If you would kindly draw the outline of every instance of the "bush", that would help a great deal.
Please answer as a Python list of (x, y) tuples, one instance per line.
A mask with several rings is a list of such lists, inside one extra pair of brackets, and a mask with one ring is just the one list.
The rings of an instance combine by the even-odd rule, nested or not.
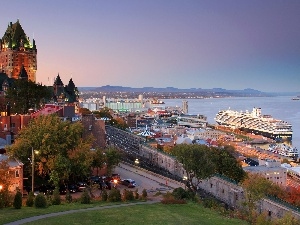
[(91, 200), (91, 198), (87, 190), (85, 189), (81, 196), (80, 200), (81, 204), (90, 204)]
[(146, 189), (143, 189), (142, 194), (142, 199), (145, 200), (147, 199), (147, 193)]
[(110, 191), (110, 192), (108, 196), (108, 201), (111, 202), (116, 202), (121, 201), (121, 194), (119, 190), (114, 188)]
[(138, 190), (137, 188), (134, 193), (135, 195), (135, 199), (139, 199), (139, 195)]
[(126, 189), (124, 189), (123, 194), (123, 200), (126, 201), (130, 201), (134, 200), (134, 197), (133, 192)]
[(72, 200), (72, 195), (71, 195), (69, 190), (67, 190), (66, 194), (65, 199), (67, 203), (71, 203), (73, 199)]
[(186, 204), (186, 201), (183, 199), (176, 199), (173, 195), (172, 193), (168, 192), (163, 196), (163, 200), (161, 200), (161, 203), (166, 204)]
[(34, 205), (34, 201), (35, 197), (33, 192), (29, 192), (26, 202), (26, 206), (31, 207)]
[(18, 192), (15, 194), (13, 205), (15, 209), (21, 209), (22, 205), (22, 195), (20, 191), (16, 191)]
[(11, 206), (11, 204), (13, 200), (12, 196), (11, 195), (8, 190), (9, 189), (5, 189), (1, 191), (0, 192), (0, 209), (2, 208)]
[(172, 194), (175, 198), (176, 199), (180, 199), (191, 200), (195, 199), (195, 193), (192, 192), (188, 190), (186, 190), (181, 187), (177, 188), (175, 188), (172, 193)]
[(56, 188), (55, 189), (53, 193), (53, 195), (52, 204), (55, 205), (60, 205), (61, 204), (61, 200), (59, 190), (60, 189)]
[(101, 195), (102, 201), (107, 201), (108, 199), (108, 194), (106, 190), (104, 188)]
[(213, 198), (206, 198), (201, 202), (203, 202), (203, 206), (206, 208), (216, 208), (218, 206), (218, 202)]
[(34, 204), (36, 208), (45, 208), (47, 207), (47, 203), (46, 199), (44, 195), (40, 193), (40, 194), (37, 195), (34, 200)]

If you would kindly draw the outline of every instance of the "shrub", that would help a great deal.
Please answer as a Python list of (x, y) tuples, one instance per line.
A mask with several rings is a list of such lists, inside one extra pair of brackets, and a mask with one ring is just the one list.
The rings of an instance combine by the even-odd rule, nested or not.
[(69, 190), (67, 190), (66, 194), (65, 199), (67, 203), (71, 203), (72, 201), (72, 195), (71, 195)]
[(35, 197), (33, 192), (29, 192), (26, 202), (26, 206), (31, 207), (34, 205), (34, 201)]
[(108, 196), (108, 201), (112, 202), (116, 202), (121, 201), (121, 194), (119, 190), (118, 189), (114, 189), (114, 187), (110, 192)]
[(47, 204), (48, 206), (52, 205), (53, 198), (52, 195), (50, 195), (47, 191), (46, 196)]
[(142, 194), (142, 199), (145, 200), (147, 199), (147, 193), (146, 189), (143, 189)]
[(91, 198), (87, 190), (83, 190), (85, 191), (81, 194), (81, 196), (80, 200), (81, 204), (90, 204), (91, 200)]
[(172, 193), (168, 192), (163, 196), (163, 200), (161, 200), (161, 203), (166, 204), (184, 204), (187, 202), (183, 199), (176, 199), (173, 195)]
[(139, 199), (139, 195), (138, 190), (137, 188), (134, 193), (135, 195), (135, 199)]
[(191, 192), (193, 191), (186, 190), (181, 187), (177, 188), (175, 188), (172, 193), (172, 194), (175, 198), (176, 199), (194, 200), (195, 198), (195, 193)]
[(20, 191), (16, 191), (18, 192), (15, 194), (13, 205), (15, 209), (21, 209), (22, 205), (22, 195)]
[(218, 202), (213, 198), (206, 198), (201, 202), (203, 202), (203, 206), (207, 208), (216, 208), (218, 206)]
[(124, 189), (123, 194), (123, 200), (126, 201), (130, 201), (134, 200), (134, 197), (133, 192), (126, 189)]
[(102, 199), (102, 201), (107, 201), (108, 197), (108, 194), (106, 190), (104, 188), (101, 195)]
[(12, 196), (11, 195), (8, 190), (9, 189), (5, 189), (1, 191), (0, 192), (0, 209), (5, 207), (9, 207), (11, 204), (13, 200)]
[(60, 205), (61, 204), (61, 200), (59, 190), (60, 189), (56, 188), (55, 189), (53, 193), (53, 195), (52, 204), (55, 205)]
[(46, 199), (44, 195), (40, 193), (40, 194), (37, 195), (34, 200), (34, 204), (36, 208), (45, 208), (47, 207), (47, 203)]

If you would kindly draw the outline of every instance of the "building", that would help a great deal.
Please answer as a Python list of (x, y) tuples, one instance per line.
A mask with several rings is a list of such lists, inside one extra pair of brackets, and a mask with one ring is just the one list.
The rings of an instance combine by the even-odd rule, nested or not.
[(6, 74), (10, 78), (18, 79), (20, 74), (24, 69), (28, 75), (28, 79), (34, 82), (36, 81), (37, 61), (37, 50), (34, 38), (31, 44), (29, 37), (25, 33), (18, 19), (16, 23), (9, 22), (8, 26), (4, 35), (0, 41), (0, 66), (1, 72)]
[(184, 114), (188, 114), (188, 101), (187, 100), (183, 100), (182, 103), (182, 111)]
[(259, 165), (257, 166), (248, 166), (243, 169), (247, 172), (260, 174), (268, 180), (272, 181), (274, 183), (285, 187), (287, 183), (287, 169), (283, 167), (281, 167), (281, 163), (278, 161), (271, 159), (260, 159), (259, 161)]
[[(11, 192), (15, 192), (18, 190), (20, 190), (22, 194), (23, 192), (23, 163), (22, 163), (15, 159), (10, 158), (6, 155), (2, 154), (0, 154), (0, 162), (5, 161), (7, 161), (9, 168), (9, 185), (8, 190)], [(3, 187), (3, 184), (0, 184), (1, 187)]]

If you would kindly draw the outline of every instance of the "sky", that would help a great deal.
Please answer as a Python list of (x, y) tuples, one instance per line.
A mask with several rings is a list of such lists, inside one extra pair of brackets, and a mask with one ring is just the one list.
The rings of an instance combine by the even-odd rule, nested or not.
[(250, 88), (267, 92), (300, 92), (300, 0), (132, 0), (53, 0), (49, 1), (31, 0), (10, 0), (9, 3), (2, 4), (0, 18), (0, 38), (4, 35), (9, 22), (19, 21), (30, 40), (35, 39), (38, 52), (37, 57), (37, 82), (51, 86), (55, 77), (59, 74), (65, 85), (72, 78), (77, 87), (95, 87), (108, 85), (115, 86), (138, 87), (217, 88), (236, 90)]

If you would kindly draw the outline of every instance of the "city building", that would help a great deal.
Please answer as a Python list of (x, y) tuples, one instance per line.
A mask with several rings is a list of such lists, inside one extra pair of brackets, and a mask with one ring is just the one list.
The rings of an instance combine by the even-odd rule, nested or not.
[(28, 36), (25, 33), (18, 19), (16, 23), (10, 22), (3, 37), (0, 40), (0, 65), (1, 73), (5, 73), (10, 78), (19, 79), (19, 75), (24, 69), (28, 75), (28, 79), (34, 82), (36, 81), (37, 61), (37, 50), (34, 38), (31, 43)]
[(277, 161), (273, 159), (259, 159), (259, 165), (257, 166), (248, 166), (243, 168), (246, 172), (255, 173), (262, 175), (262, 176), (276, 184), (280, 185), (285, 187), (287, 183), (287, 169), (283, 167), (281, 167), (281, 165), (280, 161)]
[[(5, 161), (7, 161), (9, 167), (9, 171), (8, 171), (10, 176), (9, 181), (9, 185), (8, 190), (11, 192), (15, 192), (18, 190), (20, 190), (22, 194), (23, 192), (23, 163), (22, 163), (15, 159), (10, 158), (6, 155), (4, 154), (0, 154), (0, 162)], [(0, 184), (0, 185), (3, 189), (3, 185), (5, 184)]]

